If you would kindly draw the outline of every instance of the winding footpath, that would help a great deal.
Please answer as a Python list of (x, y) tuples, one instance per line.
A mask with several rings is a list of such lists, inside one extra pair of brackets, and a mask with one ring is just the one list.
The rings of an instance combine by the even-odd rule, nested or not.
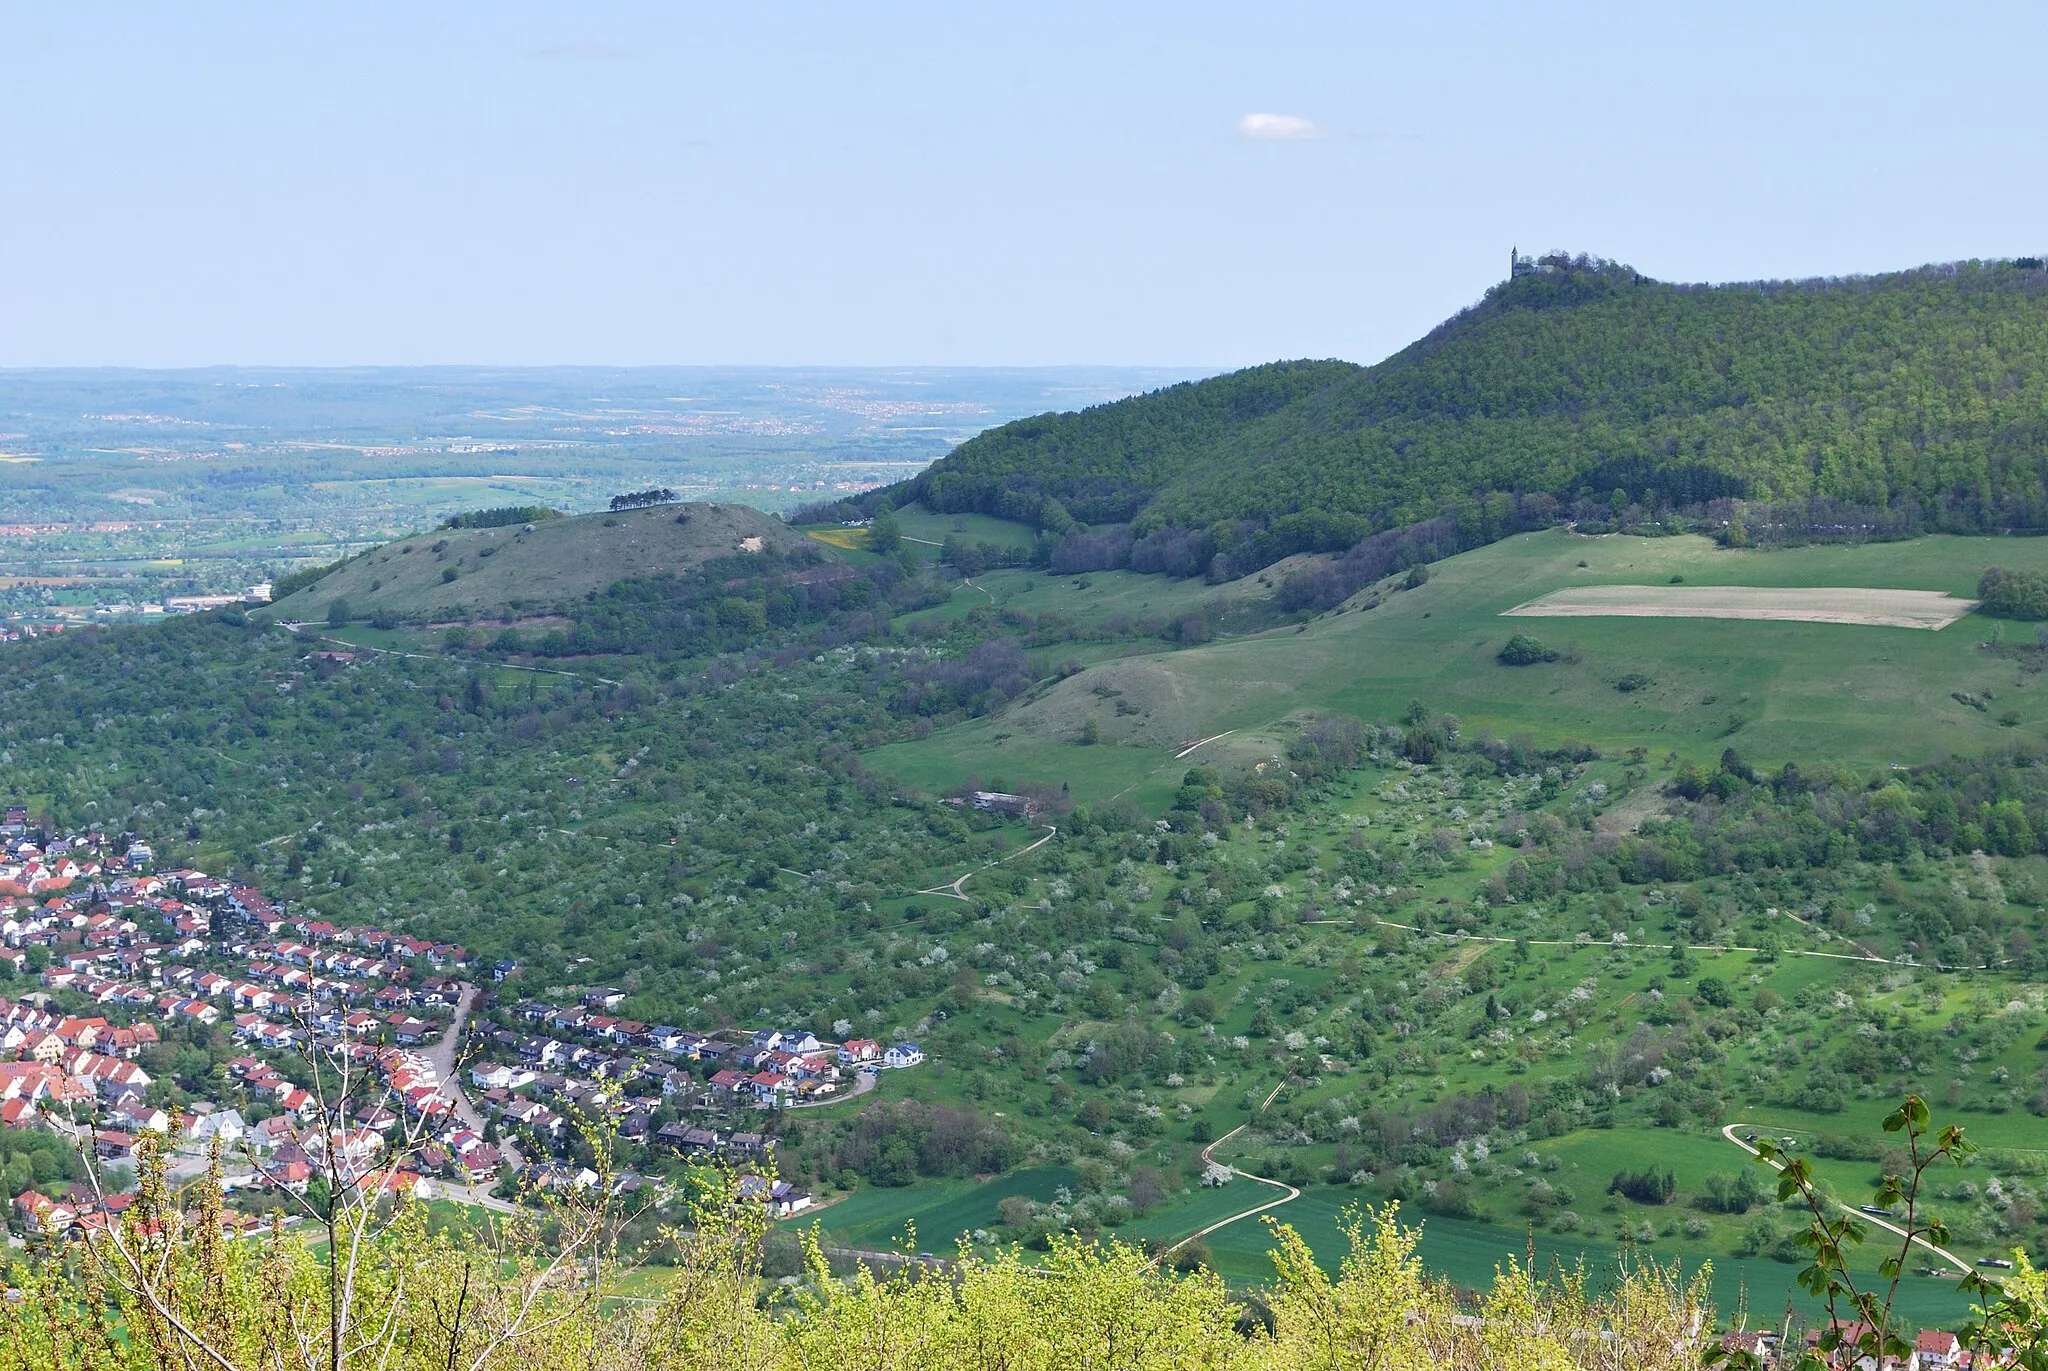
[[(1833, 1200), (1834, 1205), (1865, 1223), (1884, 1229), (1901, 1238), (1909, 1237), (1906, 1229), (1884, 1218), (1871, 1214), (1839, 1200)], [(1971, 1263), (1919, 1236), (1912, 1236), (1912, 1242), (1946, 1261), (1955, 1271), (1966, 1273), (1973, 1269)], [(1739, 1127), (1761, 1132), (1760, 1126), (1730, 1123), (1720, 1130), (1723, 1137), (1753, 1157), (1759, 1155), (1759, 1149), (1736, 1135)], [(1773, 1161), (1768, 1164), (1776, 1171), (1784, 1170), (1783, 1163)]]
[[(1282, 1181), (1259, 1176), (1233, 1165), (1229, 1168), (1234, 1174), (1256, 1182), (1276, 1187), (1287, 1192), (1283, 1197), (1253, 1207), (1210, 1224), (1179, 1240), (1158, 1254), (1154, 1262), (1163, 1261), (1188, 1244), (1239, 1221), (1266, 1213), (1301, 1196), (1301, 1190)], [(1215, 1150), (1249, 1126), (1248, 1122), (1234, 1128), (1202, 1149), (1200, 1158), (1205, 1167), (1213, 1163)], [(1270, 1106), (1285, 1084), (1284, 1079), (1262, 1101), (1254, 1115), (1261, 1114)]]
[(948, 896), (969, 903), (973, 902), (961, 889), (967, 880), (980, 872), (1027, 855), (1051, 840), (1059, 831), (1056, 826), (1048, 825), (1048, 831), (1044, 836), (1016, 852), (986, 863), (963, 874), (951, 882), (941, 886), (918, 890), (917, 894)]

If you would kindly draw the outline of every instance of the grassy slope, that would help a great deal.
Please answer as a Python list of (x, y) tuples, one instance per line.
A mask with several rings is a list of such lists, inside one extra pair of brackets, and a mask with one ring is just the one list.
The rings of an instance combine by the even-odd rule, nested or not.
[[(1589, 583), (1696, 584), (1905, 587), (1969, 595), (1982, 569), (1993, 564), (2048, 570), (2048, 541), (1935, 537), (1900, 543), (1762, 551), (1724, 551), (1703, 538), (1591, 538), (1555, 531), (1520, 536), (1440, 563), (1422, 588), (1389, 596), (1377, 609), (1342, 608), (1302, 627), (1100, 664), (1003, 715), (881, 750), (874, 764), (925, 784), (952, 783), (963, 771), (1068, 781), (1079, 799), (1098, 800), (1155, 770), (1170, 781), (1172, 754), (1184, 741), (1237, 730), (1197, 756), (1269, 757), (1276, 724), (1305, 709), (1327, 709), (1366, 718), (1397, 718), (1414, 698), (1504, 736), (1524, 730), (1548, 741), (1575, 735), (1615, 748), (1636, 744), (1704, 759), (1733, 744), (1754, 761), (1829, 759), (1856, 765), (1921, 762), (1938, 750), (1979, 751), (2048, 728), (2048, 707), (2012, 666), (1977, 648), (1994, 633), (2024, 637), (2026, 628), (1971, 616), (1941, 632), (1822, 624), (1636, 619), (1506, 620), (1500, 612), (1557, 586)], [(1493, 655), (1515, 630), (1576, 651), (1579, 661), (1520, 668), (1501, 666)], [(1078, 748), (1071, 741), (1092, 716), (1105, 740), (1127, 747)], [(1656, 685), (1623, 696), (1612, 685), (1629, 672), (1649, 675)], [(1970, 709), (1950, 696), (1989, 691), (1997, 701), (1990, 713)], [(1167, 600), (1177, 582), (1127, 577)], [(2009, 708), (2022, 717), (2017, 731), (1996, 722)]]
[(960, 1234), (976, 1228), (994, 1228), (998, 1223), (997, 1206), (1003, 1198), (1016, 1194), (1042, 1202), (1051, 1201), (1057, 1188), (1077, 1186), (1076, 1173), (1063, 1167), (1040, 1167), (1013, 1172), (991, 1181), (955, 1180), (928, 1182), (912, 1187), (864, 1187), (827, 1208), (797, 1216), (784, 1226), (800, 1229), (818, 1226), (837, 1244), (873, 1250), (903, 1245), (907, 1225), (915, 1227), (917, 1250), (949, 1252)]
[[(278, 603), (273, 612), (285, 619), (320, 619), (334, 599), (346, 599), (354, 617), (420, 618), (462, 613), (501, 614), (513, 612), (515, 600), (538, 610), (620, 580), (688, 570), (707, 560), (737, 552), (742, 538), (760, 535), (767, 547), (790, 547), (802, 538), (776, 519), (746, 506), (691, 504), (574, 517), (537, 524), (529, 534), (518, 527), (416, 534), (376, 550)], [(450, 568), (458, 574), (452, 582), (441, 579)]]
[[(1732, 741), (1755, 759), (1919, 760), (1940, 747), (1977, 750), (2043, 729), (2013, 666), (1977, 649), (1989, 636), (2028, 637), (2026, 627), (1972, 617), (1940, 633), (1824, 625), (1628, 620), (1502, 621), (1499, 611), (1555, 586), (1593, 582), (1788, 585), (1880, 585), (1969, 594), (1984, 565), (2048, 567), (2048, 543), (1940, 537), (1902, 544), (1728, 553), (1699, 540), (1589, 539), (1554, 533), (1527, 536), (1440, 564), (1429, 584), (1372, 610), (1332, 614), (1306, 628), (1098, 665), (1045, 698), (998, 719), (881, 750), (876, 764), (926, 784), (949, 783), (963, 773), (1068, 780), (1082, 799), (1123, 791), (1160, 802), (1186, 766), (1167, 745), (1079, 747), (1067, 740), (1079, 717), (1138, 733), (1132, 716), (1113, 713), (1131, 673), (1150, 674), (1179, 695), (1186, 733), (1245, 730), (1197, 755), (1275, 746), (1285, 731), (1273, 725), (1304, 705), (1392, 716), (1415, 694), (1503, 733), (1518, 729), (1711, 756)], [(1535, 1146), (1562, 1161), (1581, 1208), (1603, 1223), (1601, 1235), (1542, 1234), (1538, 1256), (1611, 1264), (1617, 1223), (1601, 1196), (1608, 1174), (1653, 1157), (1679, 1171), (1681, 1195), (1698, 1194), (1707, 1175), (1744, 1166), (1740, 1153), (1712, 1134), (1629, 1128), (1564, 1136)], [(1750, 1219), (1621, 1205), (1629, 1225), (1706, 1217), (1712, 1230), (1703, 1241), (1663, 1235), (1650, 1248), (1662, 1258), (1716, 1256), (1715, 1298), (1727, 1310), (1746, 1294), (1758, 1318), (1776, 1317), (1792, 1267), (1724, 1255)], [(1428, 1218), (1423, 1252), (1433, 1268), (1472, 1283), (1527, 1240), (1514, 1218), (1516, 1182), (1481, 1187), (1494, 1223)], [(1792, 996), (1804, 985), (1849, 975), (1852, 964), (1796, 957), (1762, 967), (1743, 954), (1702, 957), (1699, 972)], [(1602, 950), (1544, 948), (1530, 973), (1553, 997), (1584, 976), (1599, 975), (1625, 1007), (1661, 969), (1656, 955), (1619, 980), (1601, 972)], [(1876, 1102), (1858, 1099), (1837, 1116), (1733, 1102), (1730, 1116), (1784, 1131), (1868, 1131)], [(1216, 1192), (1195, 1192), (1129, 1226), (1131, 1237), (1180, 1236), (1235, 1210)], [(1353, 1193), (1317, 1186), (1282, 1212), (1330, 1256), (1342, 1250), (1334, 1218)], [(1236, 1281), (1266, 1276), (1264, 1230), (1248, 1221), (1210, 1239), (1217, 1266)], [(1517, 670), (1498, 666), (1491, 655), (1516, 628), (1580, 647), (1581, 662)], [(1963, 1312), (1950, 1284), (1908, 1276), (1900, 1308), (1914, 1321), (1951, 1322)], [(1192, 585), (1124, 574), (1093, 575), (1089, 589), (1140, 603), (1195, 592)], [(1965, 1112), (1972, 1133), (1993, 1146), (2037, 1147), (2030, 1115)], [(2024, 716), (2017, 731), (1949, 699), (1949, 691), (1990, 689)], [(1451, 1070), (1456, 1089), (1507, 1085), (1513, 1074), (1502, 1061)], [(1198, 1107), (1221, 1131), (1241, 1120), (1227, 1087)], [(1820, 1163), (1842, 1194), (1855, 1198), (1867, 1182), (1860, 1165)], [(2026, 1034), (1996, 1061), (2021, 1078), (2039, 1063)], [(1017, 595), (1074, 595), (1073, 580), (1036, 577), (1027, 593), (1017, 572)], [(1624, 697), (1610, 683), (1631, 669), (1656, 676), (1659, 686)], [(1375, 832), (1405, 822), (1359, 794), (1341, 808), (1373, 811)], [(1239, 1006), (1218, 1031), (1242, 1031), (1249, 1007)], [(1273, 1155), (1252, 1134), (1236, 1156)], [(1769, 1054), (1769, 1032), (1733, 1055)], [(1470, 874), (1443, 884), (1453, 896), (1477, 879)], [(1912, 1004), (1911, 988), (1880, 998)], [(1724, 740), (1730, 712), (1745, 722)], [(1933, 1017), (1966, 1011), (1959, 998)]]
[[(958, 538), (971, 545), (990, 544), (1011, 548), (1029, 549), (1035, 543), (1035, 532), (1028, 524), (977, 514), (937, 514), (916, 504), (897, 511), (897, 521), (902, 536), (923, 545), (942, 545), (948, 537)], [(920, 546), (919, 551), (929, 556), (936, 554), (936, 546)]]

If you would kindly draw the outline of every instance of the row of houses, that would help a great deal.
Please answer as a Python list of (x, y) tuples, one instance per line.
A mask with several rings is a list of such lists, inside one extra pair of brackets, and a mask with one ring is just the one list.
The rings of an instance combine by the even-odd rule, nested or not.
[[(1955, 1333), (1937, 1329), (1923, 1329), (1917, 1333), (1913, 1346), (1904, 1357), (1858, 1357), (1845, 1350), (1836, 1353), (1830, 1363), (1863, 1371), (1970, 1371), (1974, 1361), (1972, 1352), (1964, 1348)], [(1730, 1331), (1721, 1335), (1721, 1345), (1727, 1352), (1748, 1354), (1767, 1370), (1800, 1361), (1803, 1354), (1817, 1355), (1824, 1329), (1815, 1326), (1788, 1340), (1776, 1329)], [(1840, 1320), (1837, 1324), (1846, 1346), (1854, 1346), (1870, 1330), (1867, 1324)], [(1999, 1349), (1989, 1360), (1974, 1364), (1989, 1368), (2015, 1365), (2008, 1349)]]

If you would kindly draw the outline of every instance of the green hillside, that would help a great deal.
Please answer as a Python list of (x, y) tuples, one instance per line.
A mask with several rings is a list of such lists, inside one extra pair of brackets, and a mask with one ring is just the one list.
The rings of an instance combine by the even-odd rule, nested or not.
[(1838, 502), (1808, 516), (1813, 523), (1876, 522), (1894, 531), (2048, 528), (2048, 272), (2001, 262), (1971, 262), (1862, 278), (1702, 286), (1663, 284), (1608, 262), (1554, 258), (1529, 268), (1405, 350), (1369, 369), (1333, 362), (1273, 364), (1073, 413), (1023, 419), (977, 436), (894, 493), (897, 501), (1043, 521), (1134, 522), (1138, 570), (1206, 571), (1215, 553), (1232, 555), (1236, 572), (1300, 550), (1340, 550), (1369, 533), (1447, 515), (1459, 520), (1459, 546), (1567, 517), (1651, 521), (1673, 507), (1711, 514), (1717, 499)]
[(620, 581), (688, 572), (710, 561), (743, 552), (748, 539), (761, 538), (758, 550), (782, 553), (807, 543), (779, 520), (747, 506), (694, 503), (579, 516), (526, 525), (438, 531), (410, 536), (355, 558), (306, 587), (278, 601), (272, 611), (283, 620), (323, 619), (340, 599), (350, 617), (413, 620), (542, 612)]
[[(1173, 758), (1187, 742), (1229, 732), (1199, 757), (1251, 765), (1280, 751), (1302, 712), (1322, 709), (1360, 718), (1396, 719), (1417, 699), (1503, 737), (1526, 731), (1549, 745), (1574, 736), (1614, 750), (1634, 746), (1709, 760), (1731, 744), (1760, 761), (1828, 759), (1849, 765), (1920, 764), (1942, 749), (1973, 754), (2048, 735), (2048, 713), (2030, 628), (1973, 615), (1940, 631), (1825, 623), (1639, 618), (1504, 619), (1501, 612), (1560, 586), (1607, 584), (1895, 587), (1969, 596), (1986, 566), (2048, 570), (2048, 540), (1933, 537), (1902, 543), (1728, 551), (1703, 538), (1588, 537), (1553, 531), (1518, 536), (1438, 563), (1424, 586), (1405, 591), (1388, 581), (1313, 621), (1182, 650), (1107, 660), (1057, 682), (999, 715), (879, 750), (875, 764), (937, 790), (973, 774), (1068, 782), (1079, 799), (1100, 799), (1152, 776), (1139, 801), (1168, 794), (1190, 762)], [(1503, 665), (1497, 653), (1519, 631), (1560, 652), (1560, 660), (1528, 666)], [(1006, 603), (1017, 572), (997, 572), (978, 581)], [(1175, 583), (1130, 576), (1135, 586), (1163, 589)], [(1129, 573), (1097, 573), (1102, 589)], [(1098, 746), (1076, 746), (1092, 723)], [(1616, 685), (1630, 676), (1645, 684), (1623, 692)]]

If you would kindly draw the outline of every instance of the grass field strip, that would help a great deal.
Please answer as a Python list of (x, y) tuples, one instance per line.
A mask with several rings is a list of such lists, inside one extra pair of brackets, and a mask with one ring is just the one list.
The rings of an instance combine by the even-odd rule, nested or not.
[(1560, 588), (1502, 612), (1508, 616), (1698, 618), (1829, 623), (1939, 630), (1975, 609), (1977, 602), (1934, 591), (1859, 587), (1780, 587), (1649, 585), (1600, 585)]

